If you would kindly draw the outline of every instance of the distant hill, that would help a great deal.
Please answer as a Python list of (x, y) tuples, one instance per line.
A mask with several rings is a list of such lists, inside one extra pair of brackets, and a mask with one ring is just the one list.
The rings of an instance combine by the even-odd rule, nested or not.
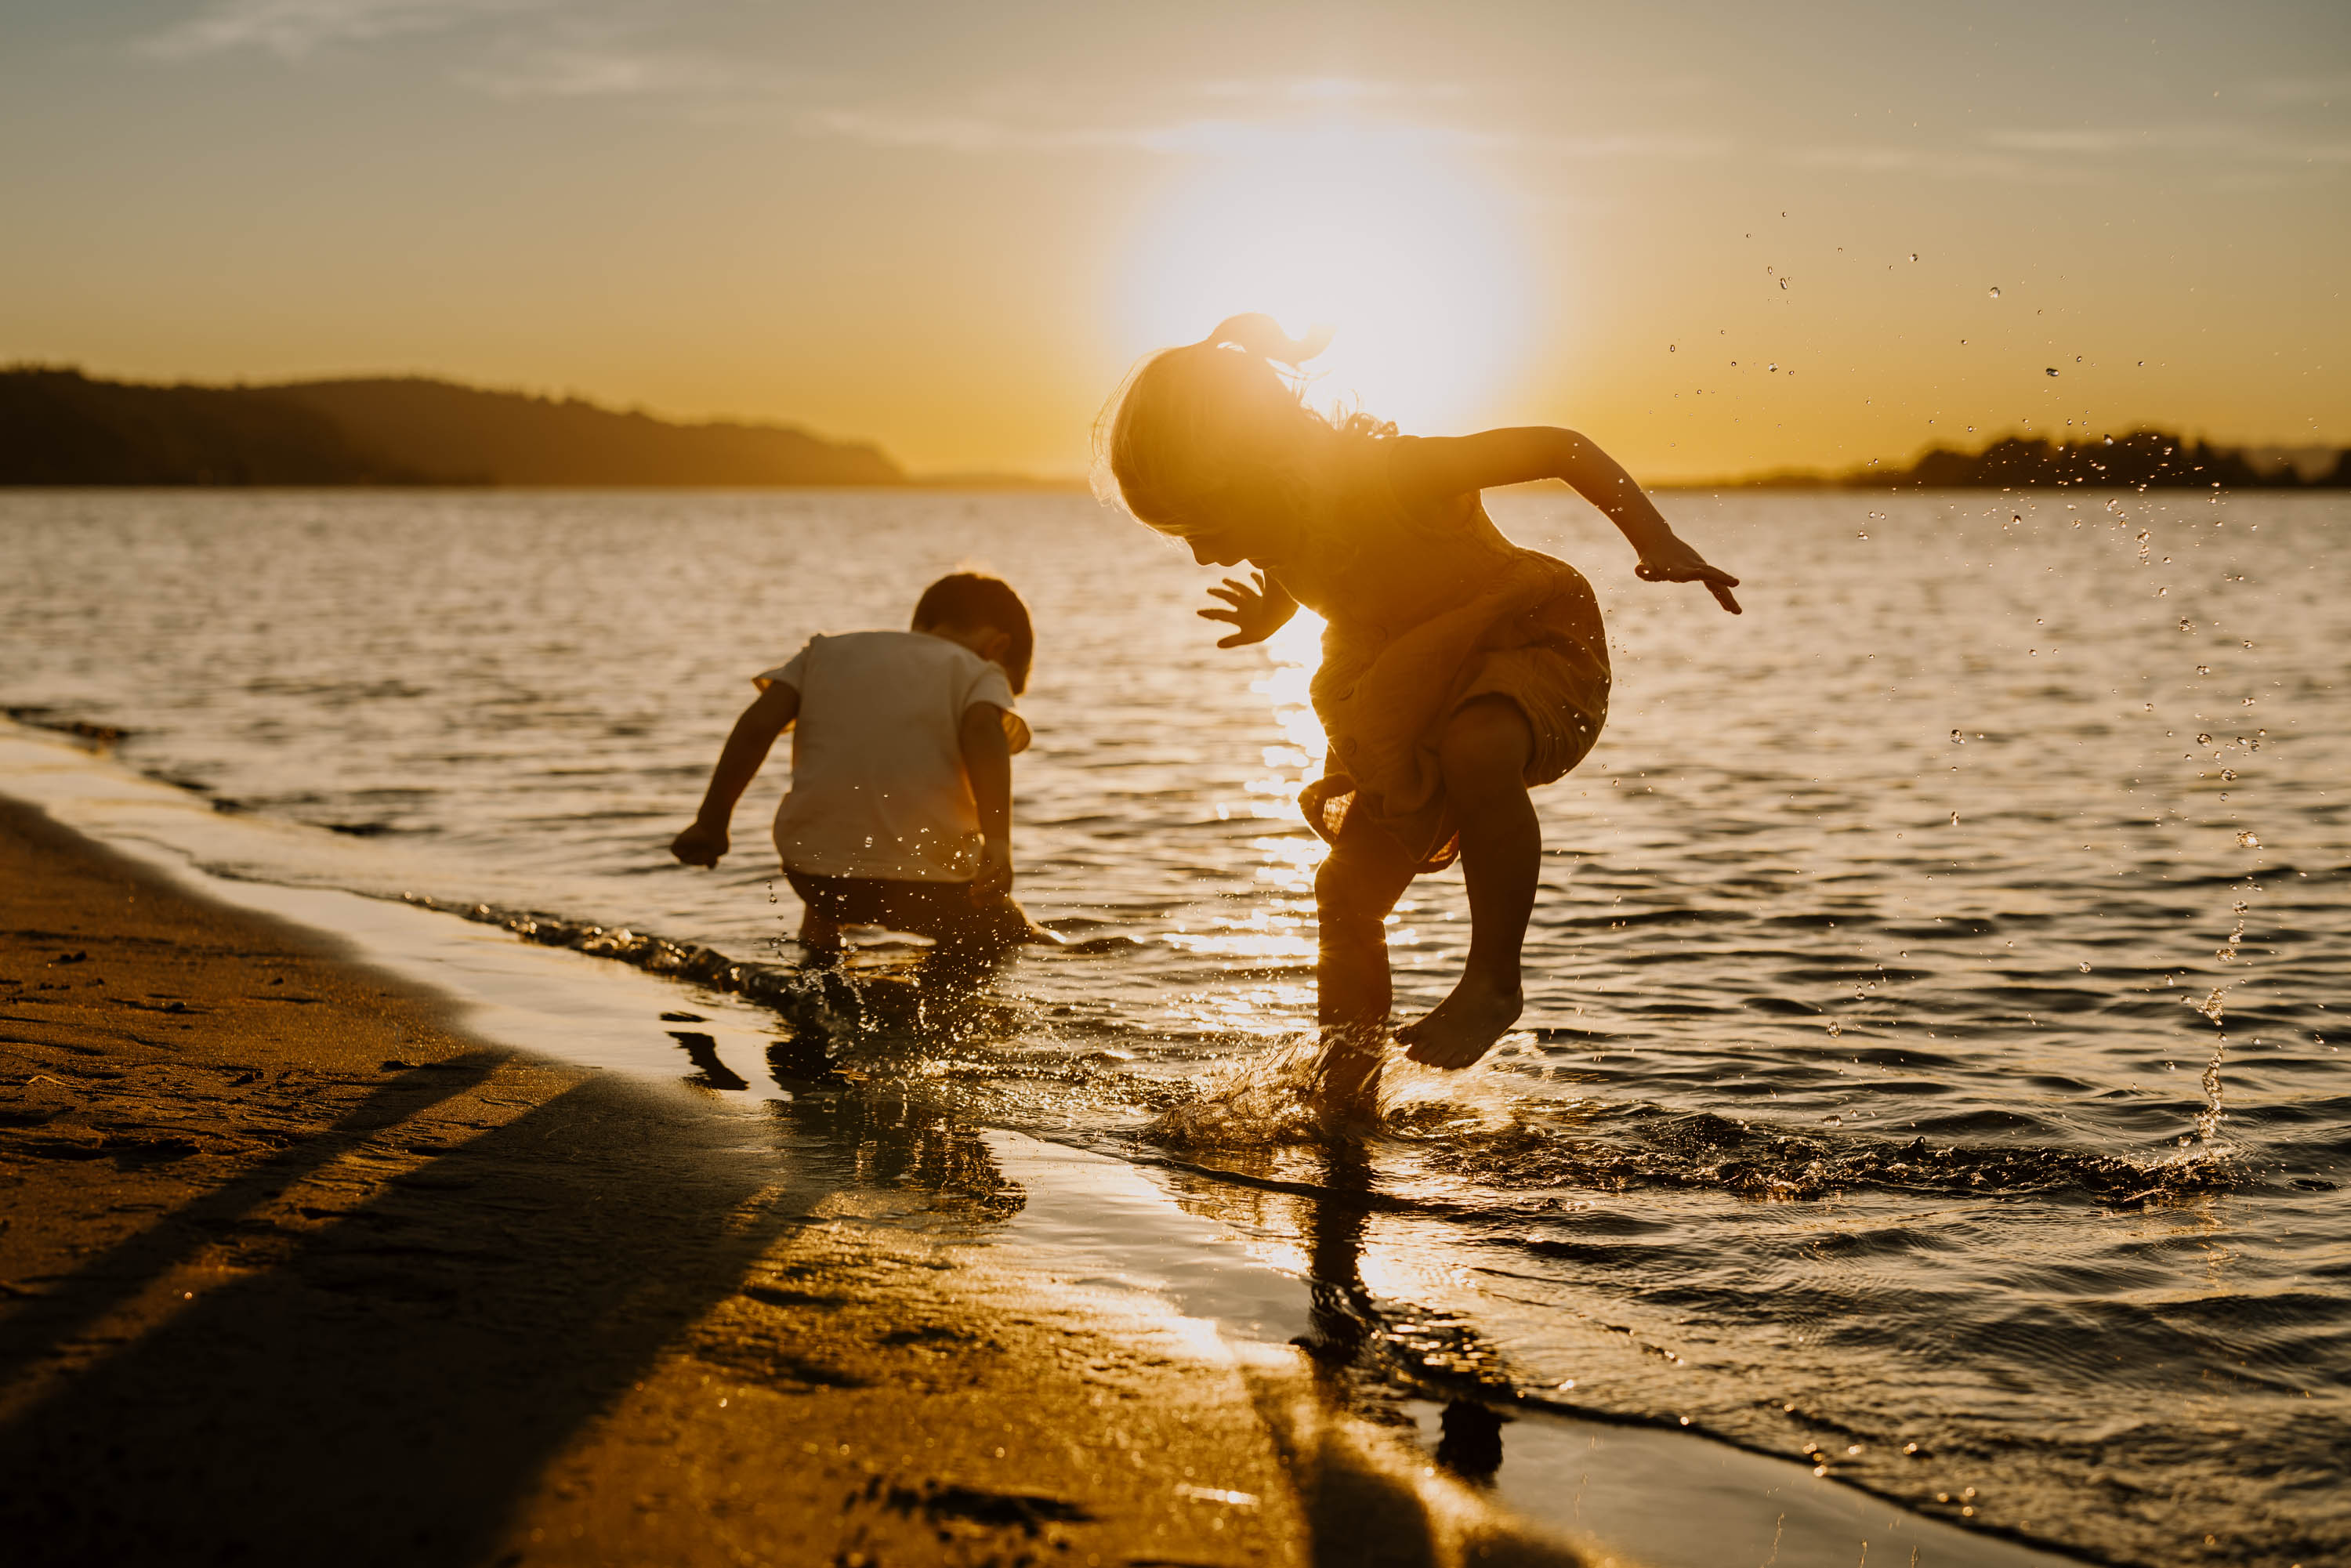
[(2242, 488), (2351, 488), (2351, 448), (2344, 449), (2308, 476), (2290, 462), (2258, 463), (2246, 452), (2215, 446), (2157, 429), (2057, 442), (2011, 434), (1972, 453), (1938, 445), (1907, 466), (1868, 465), (1843, 474), (1775, 474), (1741, 482), (1755, 486), (2019, 488), (2036, 486)]
[(312, 409), (247, 389), (141, 386), (89, 380), (72, 370), (0, 370), (0, 485), (346, 485), (421, 483), (430, 477), (362, 448), (337, 423)]
[(483, 390), (422, 378), (331, 381), (232, 388), (113, 382), (63, 369), (0, 369), (0, 485), (472, 485), (539, 486), (895, 486), (909, 482), (899, 466), (871, 444), (831, 443), (790, 427), (732, 423), (677, 423), (568, 400)]

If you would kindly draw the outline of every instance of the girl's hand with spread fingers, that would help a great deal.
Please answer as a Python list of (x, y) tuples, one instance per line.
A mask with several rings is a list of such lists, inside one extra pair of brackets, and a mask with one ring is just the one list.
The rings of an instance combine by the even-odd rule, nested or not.
[(1287, 623), (1296, 612), (1298, 603), (1278, 582), (1270, 580), (1262, 570), (1250, 572), (1254, 586), (1231, 577), (1207, 591), (1211, 597), (1225, 601), (1225, 607), (1204, 608), (1196, 612), (1203, 619), (1231, 623), (1237, 630), (1217, 641), (1219, 649), (1261, 643)]
[(1730, 591), (1740, 585), (1740, 580), (1708, 563), (1678, 537), (1669, 535), (1648, 545), (1634, 570), (1637, 578), (1651, 582), (1701, 581), (1729, 613), (1744, 613)]

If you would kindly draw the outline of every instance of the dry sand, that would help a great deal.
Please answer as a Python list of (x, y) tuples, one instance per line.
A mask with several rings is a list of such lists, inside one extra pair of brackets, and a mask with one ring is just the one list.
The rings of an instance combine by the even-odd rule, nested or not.
[(1146, 1301), (1051, 1286), (945, 1232), (862, 1218), (858, 1195), (806, 1180), (691, 1094), (494, 1048), (452, 1027), (442, 1002), (359, 966), (329, 937), (197, 901), (30, 810), (0, 801), (0, 1537), (10, 1563), (269, 1563), (1405, 1564), (1574, 1563), (1570, 1552), (1486, 1509), (1394, 1438), (1321, 1400), (1301, 1356), (1233, 1356)]

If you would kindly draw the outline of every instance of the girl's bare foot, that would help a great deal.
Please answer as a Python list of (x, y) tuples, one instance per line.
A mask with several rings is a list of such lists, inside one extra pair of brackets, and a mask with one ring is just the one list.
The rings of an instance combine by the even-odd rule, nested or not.
[(1522, 996), (1519, 986), (1471, 973), (1466, 974), (1447, 998), (1425, 1017), (1397, 1031), (1397, 1038), (1407, 1044), (1407, 1058), (1424, 1065), (1459, 1070), (1477, 1061), (1515, 1024), (1522, 1010)]

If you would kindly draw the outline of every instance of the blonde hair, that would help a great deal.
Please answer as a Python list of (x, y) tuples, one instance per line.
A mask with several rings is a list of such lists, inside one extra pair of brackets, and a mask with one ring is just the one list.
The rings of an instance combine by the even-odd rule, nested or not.
[(1135, 517), (1161, 532), (1179, 538), (1241, 514), (1310, 515), (1325, 487), (1322, 472), (1337, 441), (1393, 434), (1395, 428), (1357, 412), (1333, 423), (1306, 405), (1297, 363), (1318, 353), (1330, 336), (1326, 330), (1292, 342), (1268, 316), (1232, 317), (1202, 340), (1153, 354), (1130, 376), (1095, 426), (1094, 493), (1106, 503), (1120, 500)]

